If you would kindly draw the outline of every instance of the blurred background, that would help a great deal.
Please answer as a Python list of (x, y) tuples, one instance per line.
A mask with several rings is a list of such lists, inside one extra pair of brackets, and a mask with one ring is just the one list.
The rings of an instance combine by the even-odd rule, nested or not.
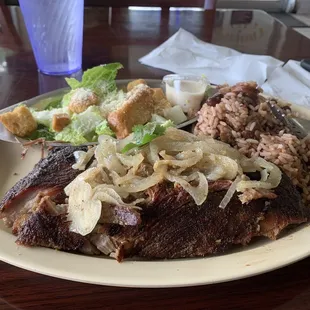
[[(122, 59), (124, 65), (128, 68), (143, 76), (143, 67), (137, 65), (137, 59), (145, 55), (150, 49), (149, 45), (160, 45), (163, 41), (163, 37), (167, 38), (176, 32), (178, 28), (182, 26), (181, 15), (183, 10), (201, 11), (218, 9), (215, 14), (211, 14), (213, 26), (206, 29), (201, 29), (203, 14), (195, 14), (195, 20), (186, 21), (186, 29), (199, 37), (205, 37), (199, 31), (210, 31), (209, 39), (215, 44), (227, 46), (243, 52), (258, 54), (268, 54), (285, 61), (290, 58), (292, 54), (300, 57), (301, 48), (310, 37), (310, 0), (85, 0), (84, 25), (84, 32), (86, 36), (102, 36), (101, 32), (105, 31), (107, 36), (112, 40), (115, 36), (122, 37), (123, 32), (127, 30), (130, 35), (127, 39), (128, 46), (117, 46), (110, 50), (106, 49), (103, 41), (101, 50), (96, 54), (96, 40), (90, 40), (83, 48), (83, 55), (88, 61), (84, 66), (91, 67), (115, 58), (120, 59), (122, 55), (128, 55), (128, 59)], [(29, 76), (29, 71), (36, 71), (32, 50), (23, 19), (17, 0), (0, 0), (0, 94), (4, 100), (16, 101), (14, 92), (9, 91), (11, 85), (19, 84)], [(21, 98), (35, 96), (37, 87), (32, 83), (36, 83), (41, 93), (65, 86), (64, 80), (38, 74), (38, 81), (31, 81), (32, 88), (20, 89), (19, 94)], [(120, 28), (119, 23), (123, 17), (117, 9), (119, 7), (129, 7), (129, 12), (126, 16), (130, 29)], [(166, 27), (157, 27), (161, 18), (167, 21)], [(139, 14), (140, 10), (151, 11), (159, 11), (148, 15)], [(291, 30), (291, 28), (303, 35), (296, 37)], [(147, 27), (141, 32), (140, 23), (144, 23)], [(103, 29), (103, 24), (108, 24), (111, 28)], [(13, 74), (18, 69), (18, 76)], [(92, 10), (88, 7), (97, 7)], [(282, 28), (281, 24), (287, 26)], [(145, 18), (150, 18), (146, 22)]]
[[(184, 5), (185, 7), (192, 6), (196, 3), (200, 2), (202, 7), (205, 1), (205, 7), (210, 7), (210, 3), (216, 1), (217, 8), (223, 8), (246, 9), (260, 9), (264, 10), (268, 12), (285, 12), (310, 13), (310, 0), (218, 0), (192, 1), (188, 0), (170, 1), (156, 1), (150, 0), (148, 1), (144, 0), (128, 1), (120, 0), (116, 1), (104, 0), (85, 0), (85, 6), (108, 6), (110, 1), (111, 6), (124, 5), (128, 4), (131, 5), (143, 5), (152, 6), (156, 5), (161, 6), (160, 3), (175, 2), (177, 7)], [(18, 5), (18, 0), (4, 0), (5, 5)]]

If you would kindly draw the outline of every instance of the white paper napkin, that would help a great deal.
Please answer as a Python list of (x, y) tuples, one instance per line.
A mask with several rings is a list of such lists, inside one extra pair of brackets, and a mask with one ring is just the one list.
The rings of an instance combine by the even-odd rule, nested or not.
[(270, 74), (278, 67), (284, 63), (270, 56), (244, 54), (232, 49), (204, 42), (200, 40), (192, 34), (182, 28), (161, 45), (139, 60), (143, 64), (181, 74), (204, 74), (212, 83), (219, 84), (227, 83), (232, 84), (243, 81), (255, 81), (261, 86)]
[(266, 83), (263, 84), (262, 87), (266, 93), (280, 98), (286, 101), (300, 105), (310, 108), (310, 73), (301, 67), (299, 61), (290, 60), (282, 67), (275, 69), (269, 77)]

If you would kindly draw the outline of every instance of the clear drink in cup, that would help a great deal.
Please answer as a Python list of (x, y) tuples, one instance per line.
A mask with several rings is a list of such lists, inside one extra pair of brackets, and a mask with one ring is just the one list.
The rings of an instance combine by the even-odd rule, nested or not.
[(82, 61), (83, 22), (84, 10), (84, 0), (19, 0), (20, 5), (36, 61), (39, 70), (45, 74), (58, 75), (70, 74), (81, 69)]

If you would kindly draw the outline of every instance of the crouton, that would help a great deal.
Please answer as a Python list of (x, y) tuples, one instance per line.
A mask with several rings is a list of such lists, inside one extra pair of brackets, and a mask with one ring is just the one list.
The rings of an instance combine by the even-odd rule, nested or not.
[(78, 114), (83, 112), (90, 106), (99, 104), (99, 99), (97, 95), (92, 91), (89, 89), (81, 88), (79, 88), (75, 90), (70, 99), (69, 106), (70, 111)]
[(118, 139), (122, 139), (129, 135), (132, 131), (132, 126), (139, 124), (144, 124), (151, 120), (152, 115), (154, 112), (154, 102), (152, 97), (153, 93), (151, 89), (146, 85), (137, 85), (128, 95), (125, 101), (121, 107), (115, 111), (111, 112), (108, 116), (108, 121), (111, 128), (115, 133)]
[(59, 132), (63, 130), (63, 128), (67, 126), (70, 122), (70, 118), (68, 114), (64, 113), (60, 114), (55, 114), (53, 115), (52, 124), (52, 129), (57, 132)]
[(153, 91), (154, 109), (154, 113), (163, 116), (163, 110), (171, 107), (171, 104), (167, 99), (162, 89), (160, 88), (153, 88), (152, 91)]
[(155, 102), (157, 102), (163, 99), (166, 99), (165, 95), (162, 89), (163, 88), (152, 88), (153, 94), (153, 98)]
[(29, 135), (34, 131), (37, 129), (37, 124), (29, 109), (25, 106), (20, 106), (15, 108), (12, 112), (8, 112), (1, 115), (0, 116), (0, 121), (6, 128), (9, 131), (13, 134), (20, 137), (24, 137)]
[(140, 84), (142, 84), (147, 85), (146, 81), (143, 79), (138, 79), (133, 81), (129, 83), (128, 82), (127, 88), (128, 93), (130, 91), (136, 86)]

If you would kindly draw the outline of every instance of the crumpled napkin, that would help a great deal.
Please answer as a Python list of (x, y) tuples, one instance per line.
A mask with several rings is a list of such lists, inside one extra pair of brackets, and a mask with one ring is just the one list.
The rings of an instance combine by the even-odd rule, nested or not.
[(271, 74), (266, 82), (262, 86), (263, 90), (268, 94), (278, 97), (288, 102), (303, 106), (310, 108), (310, 73), (301, 67), (299, 61), (290, 60), (282, 67), (276, 68)]
[(200, 40), (192, 34), (180, 27), (179, 31), (158, 47), (145, 56), (139, 59), (142, 64), (174, 72), (180, 74), (203, 74), (208, 78), (211, 83), (217, 84), (221, 84), (225, 83), (232, 84), (243, 81), (255, 81), (261, 86), (272, 72), (277, 68), (283, 65), (283, 62), (270, 56), (244, 54), (232, 49), (204, 42)]

